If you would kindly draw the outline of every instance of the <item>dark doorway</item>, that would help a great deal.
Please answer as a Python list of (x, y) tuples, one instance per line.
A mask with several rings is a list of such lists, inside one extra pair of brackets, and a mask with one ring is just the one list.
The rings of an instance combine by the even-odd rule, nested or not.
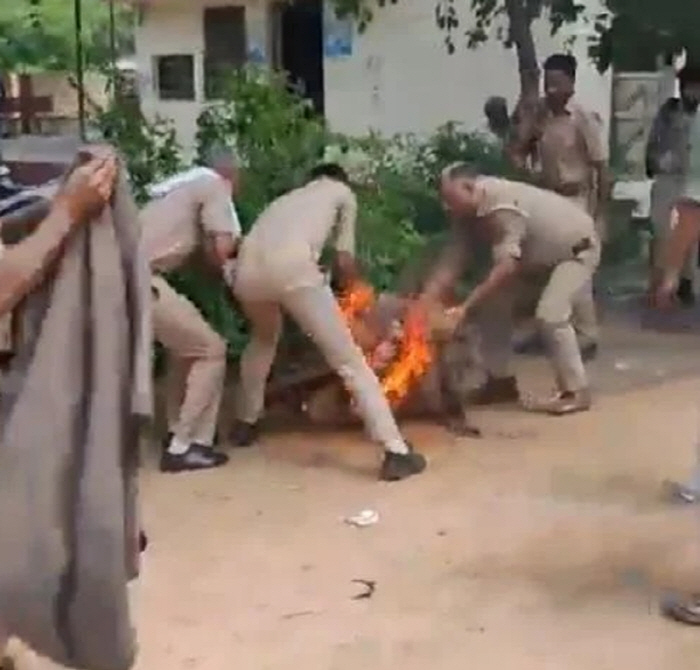
[(246, 64), (246, 19), (245, 6), (223, 6), (203, 9), (203, 28), (205, 49), (204, 70), (205, 95), (207, 99), (214, 99), (226, 96), (227, 82), (231, 72)]
[(276, 67), (288, 73), (290, 84), (304, 96), (311, 101), (316, 112), (322, 115), (324, 110), (323, 51), (323, 0), (298, 0), (292, 3), (281, 3), (276, 6), (275, 27)]

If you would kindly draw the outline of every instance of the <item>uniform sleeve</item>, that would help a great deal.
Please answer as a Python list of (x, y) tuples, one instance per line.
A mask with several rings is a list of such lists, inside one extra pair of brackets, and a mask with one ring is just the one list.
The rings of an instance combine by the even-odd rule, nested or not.
[(214, 179), (206, 179), (203, 184), (202, 193), (201, 222), (205, 231), (212, 234), (230, 234), (237, 238), (241, 236), (241, 226), (228, 186), (224, 180), (218, 177)]
[(526, 222), (523, 215), (511, 209), (503, 209), (492, 212), (490, 216), (494, 217), (498, 233), (497, 240), (493, 247), (493, 259), (496, 264), (509, 259), (514, 259), (519, 260), (522, 256), (522, 245), (526, 232)]
[(579, 115), (579, 125), (591, 163), (596, 163), (607, 162), (609, 157), (608, 147), (604, 137), (603, 126), (602, 120), (597, 113), (584, 111)]
[(347, 193), (341, 202), (338, 213), (338, 230), (335, 243), (335, 247), (338, 252), (345, 252), (354, 256), (355, 250), (356, 224), (358, 206), (356, 197), (354, 193), (348, 189)]

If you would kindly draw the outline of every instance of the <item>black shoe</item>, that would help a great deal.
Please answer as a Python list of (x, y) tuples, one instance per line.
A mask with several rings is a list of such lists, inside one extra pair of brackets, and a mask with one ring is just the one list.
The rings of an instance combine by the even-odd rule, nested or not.
[(591, 342), (584, 344), (580, 345), (580, 351), (583, 362), (589, 362), (593, 360), (597, 357), (598, 353), (598, 344), (595, 342)]
[(410, 448), (409, 453), (404, 454), (386, 451), (380, 474), (380, 479), (384, 481), (391, 482), (399, 481), (420, 473), (424, 471), (427, 465), (427, 461), (422, 455), (415, 452)]
[[(174, 436), (174, 432), (168, 432), (163, 439), (161, 446), (163, 453), (167, 451)], [(213, 446), (218, 446), (219, 440), (218, 432), (215, 432), (212, 442)]]
[(679, 282), (676, 294), (679, 302), (684, 307), (694, 307), (696, 299), (693, 289), (693, 285), (691, 280), (683, 277)]
[(683, 624), (694, 626), (700, 626), (700, 598), (697, 596), (684, 597), (676, 595), (668, 595), (661, 600), (660, 609), (663, 616)]
[(693, 284), (691, 280), (686, 278), (680, 278), (676, 294), (679, 301), (683, 306), (689, 307), (695, 305), (695, 295), (693, 289)]
[(166, 451), (162, 454), (160, 465), (161, 472), (175, 473), (187, 471), (192, 471), (208, 469), (219, 467), (225, 465), (229, 459), (227, 455), (216, 451), (213, 448), (193, 443), (186, 453), (177, 455)]
[(234, 426), (231, 433), (231, 441), (235, 447), (249, 447), (254, 445), (258, 440), (260, 433), (260, 427), (259, 422), (253, 423), (253, 424), (241, 421), (237, 421)]

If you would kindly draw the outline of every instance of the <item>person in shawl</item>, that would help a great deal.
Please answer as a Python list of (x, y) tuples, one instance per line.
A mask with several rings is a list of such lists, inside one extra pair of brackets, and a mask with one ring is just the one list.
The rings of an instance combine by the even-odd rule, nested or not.
[[(113, 154), (108, 153), (100, 157), (96, 157), (75, 169), (68, 178), (57, 196), (51, 201), (48, 212), (34, 232), (16, 244), (6, 247), (0, 243), (0, 317), (8, 316), (16, 306), (43, 283), (51, 270), (60, 258), (66, 243), (79, 228), (94, 219), (94, 215), (102, 209), (111, 197), (117, 171), (117, 160)], [(14, 663), (11, 657), (6, 655), (8, 635), (0, 619), (0, 670), (14, 669)], [(140, 540), (145, 543), (145, 535)]]

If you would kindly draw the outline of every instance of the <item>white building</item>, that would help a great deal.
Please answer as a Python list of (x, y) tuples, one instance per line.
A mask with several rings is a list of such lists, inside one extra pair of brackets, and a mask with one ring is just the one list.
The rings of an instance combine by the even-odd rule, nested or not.
[[(375, 17), (363, 35), (348, 22), (337, 22), (331, 9), (324, 12), (320, 0), (300, 0), (294, 4), (262, 0), (140, 0), (144, 7), (137, 35), (137, 64), (142, 80), (141, 92), (144, 111), (173, 119), (184, 146), (192, 146), (197, 115), (206, 101), (211, 70), (218, 64), (238, 65), (248, 60), (267, 63), (286, 70), (308, 82), (309, 93), (323, 110), (333, 130), (358, 135), (372, 129), (388, 135), (400, 132), (429, 133), (445, 122), (458, 121), (473, 129), (483, 124), (483, 104), (490, 95), (504, 95), (513, 105), (518, 92), (516, 56), (495, 40), (473, 51), (458, 43), (455, 55), (449, 55), (434, 19), (434, 0), (401, 0), (375, 12)], [(552, 39), (547, 22), (535, 26), (539, 59), (563, 48), (566, 39), (574, 40), (572, 50), (579, 59), (578, 94), (609, 123), (611, 100), (611, 76), (600, 76), (586, 56), (588, 25), (583, 22)], [(597, 0), (583, 0), (591, 5), (591, 14), (596, 12)]]

